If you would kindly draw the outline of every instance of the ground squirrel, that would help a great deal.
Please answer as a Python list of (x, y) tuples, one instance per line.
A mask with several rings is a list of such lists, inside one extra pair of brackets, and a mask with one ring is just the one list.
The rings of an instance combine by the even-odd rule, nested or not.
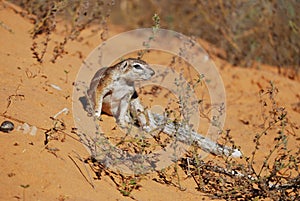
[[(94, 76), (91, 81), (90, 87), (87, 92), (88, 98), (90, 101), (89, 113), (94, 114), (95, 117), (100, 118), (101, 112), (104, 112), (110, 115), (114, 116), (118, 124), (123, 128), (128, 126), (128, 123), (133, 122), (128, 112), (132, 109), (136, 111), (133, 113), (143, 113), (145, 108), (141, 105), (136, 92), (134, 84), (135, 81), (146, 80), (150, 79), (155, 73), (153, 69), (144, 61), (139, 59), (128, 58), (110, 67), (105, 67), (98, 70)], [(147, 125), (147, 118), (143, 115), (137, 115), (140, 125), (146, 129)]]
[(141, 80), (148, 80), (155, 74), (154, 70), (143, 60), (129, 58), (110, 67), (104, 67), (97, 71), (91, 81), (90, 87), (87, 92), (87, 97), (89, 101), (88, 112), (99, 119), (102, 111), (109, 115), (114, 116), (119, 126), (124, 128), (136, 121), (143, 130), (149, 133), (154, 130), (158, 129), (171, 136), (176, 135), (177, 139), (185, 143), (189, 143), (194, 142), (205, 151), (218, 155), (223, 155), (237, 157), (242, 156), (242, 153), (237, 149), (221, 145), (209, 139), (185, 126), (181, 123), (175, 125), (174, 122), (162, 115), (152, 113), (143, 107), (135, 90), (134, 82)]

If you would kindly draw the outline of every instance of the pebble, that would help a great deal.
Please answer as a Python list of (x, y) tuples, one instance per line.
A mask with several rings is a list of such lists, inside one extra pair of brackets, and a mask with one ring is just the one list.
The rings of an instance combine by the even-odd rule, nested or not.
[(22, 131), (24, 135), (25, 134), (29, 134), (28, 133), (33, 136), (35, 136), (37, 132), (37, 127), (35, 126), (30, 126), (29, 124), (25, 123), (21, 124), (23, 125), (17, 127), (17, 131)]
[(13, 130), (14, 128), (14, 124), (12, 122), (8, 121), (4, 121), (4, 123), (3, 121), (0, 127), (0, 131), (8, 133), (9, 132)]
[(23, 123), (20, 130), (23, 130), (23, 134), (25, 134), (29, 133), (30, 129), (30, 127), (27, 123)]
[(54, 84), (50, 84), (51, 87), (57, 90), (61, 91), (62, 90), (59, 86)]
[(37, 127), (36, 126), (32, 126), (31, 129), (31, 131), (29, 133), (30, 135), (35, 136), (37, 131)]
[[(22, 131), (24, 135), (25, 134), (29, 133), (30, 135), (35, 136), (37, 132), (37, 127), (35, 126), (30, 126), (29, 124), (25, 123), (21, 124), (23, 125), (17, 127), (17, 131)], [(0, 131), (7, 133), (8, 133), (14, 129), (14, 124), (10, 121), (4, 121), (0, 126)]]

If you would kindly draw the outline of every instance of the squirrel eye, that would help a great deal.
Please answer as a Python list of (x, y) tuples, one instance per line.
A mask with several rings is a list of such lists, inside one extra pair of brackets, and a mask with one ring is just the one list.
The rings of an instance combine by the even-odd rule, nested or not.
[(142, 67), (138, 64), (134, 64), (133, 67), (137, 69), (140, 69), (141, 71)]

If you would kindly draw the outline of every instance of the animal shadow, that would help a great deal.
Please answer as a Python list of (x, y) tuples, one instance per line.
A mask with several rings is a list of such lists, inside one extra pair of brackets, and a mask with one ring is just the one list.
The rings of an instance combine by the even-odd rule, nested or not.
[(84, 110), (89, 114), (91, 114), (91, 108), (89, 102), (88, 104), (88, 100), (86, 96), (83, 96), (79, 98), (79, 100), (81, 103)]

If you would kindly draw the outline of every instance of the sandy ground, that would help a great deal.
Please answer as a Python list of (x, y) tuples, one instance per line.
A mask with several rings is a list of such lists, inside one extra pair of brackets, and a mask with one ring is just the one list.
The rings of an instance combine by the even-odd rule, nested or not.
[[(24, 134), (16, 129), (10, 133), (0, 133), (0, 200), (78, 200), (82, 201), (103, 200), (132, 200), (132, 198), (122, 196), (113, 182), (108, 176), (102, 176), (100, 181), (92, 179), (93, 189), (85, 178), (95, 177), (94, 173), (87, 164), (83, 163), (78, 159), (78, 155), (82, 158), (86, 158), (90, 155), (79, 141), (77, 136), (70, 132), (74, 126), (72, 111), (72, 83), (75, 79), (83, 59), (101, 42), (97, 35), (85, 37), (83, 41), (69, 43), (66, 47), (68, 54), (54, 64), (49, 62), (50, 57), (46, 56), (44, 64), (39, 64), (32, 57), (30, 31), (33, 26), (28, 20), (23, 18), (12, 10), (0, 3), (0, 20), (6, 25), (0, 27), (0, 67), (1, 71), (0, 88), (1, 95), (0, 100), (0, 121), (10, 120), (14, 123), (16, 128), (24, 123), (37, 127), (37, 135)], [(284, 105), (295, 128), (291, 136), (298, 139), (288, 143), (291, 148), (299, 146), (300, 109), (295, 108), (294, 104), (300, 101), (300, 82), (278, 74), (274, 68), (264, 67), (257, 69), (248, 69), (230, 66), (224, 61), (214, 58), (225, 85), (227, 98), (227, 113), (225, 127), (230, 129), (236, 144), (240, 146), (244, 154), (249, 155), (253, 147), (251, 142), (262, 121), (260, 116), (261, 110), (258, 93), (260, 89), (268, 87), (271, 79), (279, 90), (278, 100), (280, 104)], [(182, 185), (188, 190), (182, 191), (173, 186), (160, 184), (152, 180), (153, 175), (149, 174), (143, 177), (140, 183), (141, 187), (130, 194), (135, 200), (198, 200), (202, 199), (209, 200), (209, 198), (195, 189), (196, 185), (192, 179), (188, 178), (182, 181)], [(51, 153), (44, 148), (45, 131), (53, 127), (53, 122), (50, 118), (64, 108), (68, 108), (71, 112), (59, 116), (66, 126), (65, 135), (61, 134), (57, 135), (57, 140), (51, 140), (48, 146), (58, 151)], [(263, 154), (270, 146), (267, 142), (258, 155), (262, 159)], [(112, 27), (109, 32), (111, 36), (117, 33), (122, 29)], [(57, 41), (63, 38), (58, 34), (53, 34), (52, 37)], [(62, 90), (55, 90), (50, 84), (58, 85)], [(67, 79), (65, 71), (69, 71)], [(83, 37), (89, 34), (84, 32)]]

